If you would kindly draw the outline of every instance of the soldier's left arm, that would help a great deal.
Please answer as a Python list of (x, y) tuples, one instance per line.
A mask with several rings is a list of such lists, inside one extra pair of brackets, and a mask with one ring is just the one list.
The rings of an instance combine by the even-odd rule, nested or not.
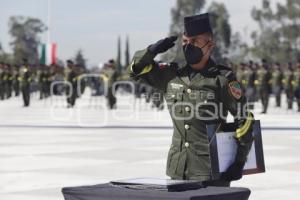
[(247, 100), (243, 92), (241, 84), (237, 80), (234, 73), (228, 69), (224, 76), (220, 76), (221, 92), (222, 101), (224, 108), (230, 112), (233, 115), (237, 129), (236, 130), (236, 140), (238, 145), (238, 149), (235, 161), (245, 163), (253, 141), (252, 130), (252, 126), (254, 122), (254, 117), (252, 113), (247, 109)]
[(242, 176), (244, 167), (250, 150), (252, 145), (253, 140), (252, 131), (252, 126), (254, 122), (254, 117), (252, 113), (247, 110), (247, 101), (242, 89), (241, 84), (237, 80), (234, 73), (230, 70), (225, 70), (225, 74), (224, 72), (223, 75), (219, 76), (221, 96), (221, 103), (223, 103), (223, 107), (227, 110), (234, 116), (236, 127), (236, 133), (235, 137), (237, 142), (237, 151), (234, 162), (229, 166), (225, 173), (222, 173), (221, 178), (222, 180), (229, 181), (239, 180)]

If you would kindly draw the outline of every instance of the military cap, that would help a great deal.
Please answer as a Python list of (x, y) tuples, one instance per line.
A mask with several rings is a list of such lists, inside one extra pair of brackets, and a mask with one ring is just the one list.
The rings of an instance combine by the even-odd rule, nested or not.
[(191, 16), (188, 16), (184, 18), (184, 34), (189, 37), (195, 36), (204, 33), (212, 33), (212, 30), (210, 24), (209, 17), (209, 13), (205, 13), (203, 14)]

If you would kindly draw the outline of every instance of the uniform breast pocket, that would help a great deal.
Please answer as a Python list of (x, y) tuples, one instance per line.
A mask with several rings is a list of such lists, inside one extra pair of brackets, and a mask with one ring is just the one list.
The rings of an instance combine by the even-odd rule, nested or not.
[(170, 90), (166, 93), (165, 97), (167, 104), (169, 110), (172, 115), (180, 115), (178, 114), (182, 113), (183, 106), (182, 102), (183, 96), (183, 87), (175, 90)]
[(198, 97), (196, 101), (196, 116), (198, 119), (207, 121), (212, 120), (218, 119), (218, 104), (215, 97), (215, 93), (206, 91), (197, 91), (199, 92), (197, 96)]

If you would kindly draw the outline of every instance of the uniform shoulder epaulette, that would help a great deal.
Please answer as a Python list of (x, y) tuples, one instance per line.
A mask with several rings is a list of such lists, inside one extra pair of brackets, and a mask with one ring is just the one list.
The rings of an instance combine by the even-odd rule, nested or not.
[(228, 80), (235, 80), (236, 78), (234, 71), (229, 67), (222, 65), (218, 65), (219, 73), (221, 76), (225, 76)]

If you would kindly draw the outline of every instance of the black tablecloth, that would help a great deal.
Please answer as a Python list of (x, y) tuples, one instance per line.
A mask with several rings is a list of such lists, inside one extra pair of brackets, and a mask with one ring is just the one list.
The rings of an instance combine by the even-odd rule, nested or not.
[(195, 190), (184, 191), (180, 192), (173, 192), (163, 191), (151, 189), (132, 189), (116, 186), (109, 184), (100, 184), (98, 185), (89, 186), (73, 187), (67, 187), (62, 189), (65, 200), (247, 200), (250, 195), (250, 190), (246, 188), (222, 187), (208, 187)]

